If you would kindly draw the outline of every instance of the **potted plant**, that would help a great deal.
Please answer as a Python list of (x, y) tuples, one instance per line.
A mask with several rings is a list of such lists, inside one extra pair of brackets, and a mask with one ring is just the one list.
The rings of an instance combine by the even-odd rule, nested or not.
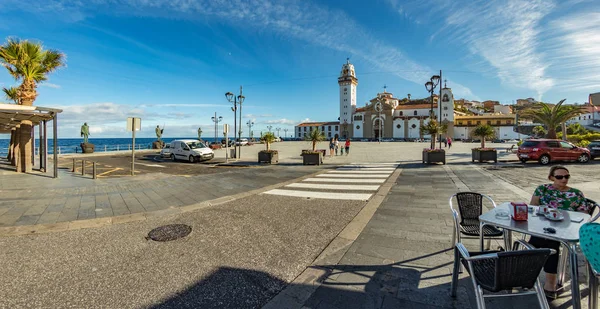
[(270, 164), (277, 163), (278, 163), (278, 152), (279, 151), (270, 149), (271, 143), (273, 143), (276, 138), (273, 132), (268, 132), (261, 136), (261, 140), (266, 146), (266, 150), (263, 150), (259, 151), (258, 156), (258, 163), (260, 163), (265, 162)]
[(447, 124), (440, 124), (436, 119), (432, 119), (426, 124), (420, 126), (420, 130), (421, 134), (431, 135), (431, 148), (427, 148), (423, 149), (422, 154), (422, 163), (441, 163), (445, 164), (445, 152), (443, 148), (436, 149), (435, 146), (436, 137), (447, 131)]
[(494, 129), (488, 124), (483, 125), (479, 125), (473, 130), (473, 135), (481, 138), (481, 147), (477, 148), (472, 148), (472, 162), (478, 161), (479, 162), (488, 161), (492, 161), (497, 162), (497, 150), (494, 148), (485, 148), (485, 139), (487, 138), (489, 139), (494, 137), (495, 135)]
[(325, 136), (324, 132), (317, 128), (311, 131), (304, 139), (312, 143), (312, 150), (302, 150), (303, 164), (306, 165), (318, 165), (322, 164), (324, 155), (322, 151), (317, 150), (316, 147), (317, 143), (324, 140)]

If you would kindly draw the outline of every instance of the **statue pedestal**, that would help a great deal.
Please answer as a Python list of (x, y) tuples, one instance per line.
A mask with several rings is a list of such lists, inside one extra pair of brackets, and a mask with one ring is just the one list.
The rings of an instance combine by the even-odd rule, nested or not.
[(81, 143), (80, 146), (82, 150), (82, 153), (93, 153), (95, 148), (95, 145), (90, 143)]
[(159, 141), (157, 140), (152, 143), (152, 149), (160, 149), (164, 148), (164, 144), (166, 144), (162, 141)]

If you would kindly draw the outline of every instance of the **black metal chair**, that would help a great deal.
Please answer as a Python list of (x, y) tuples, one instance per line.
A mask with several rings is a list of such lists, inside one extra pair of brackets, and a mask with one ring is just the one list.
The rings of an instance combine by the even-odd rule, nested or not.
[[(504, 251), (468, 252), (462, 243), (456, 243), (455, 248), (455, 258), (452, 277), (451, 296), (456, 297), (460, 264), (464, 265), (470, 275), (475, 291), (477, 307), (481, 309), (485, 308), (485, 298), (496, 297), (517, 296), (531, 294), (535, 294), (542, 308), (549, 308), (543, 289), (538, 279), (540, 273), (548, 257), (555, 250), (549, 249), (535, 249), (523, 240), (516, 240), (514, 247), (515, 251)], [(484, 290), (491, 292), (511, 291), (511, 294), (484, 294)], [(521, 244), (526, 250), (517, 250)], [(513, 293), (515, 289), (519, 289), (519, 293)]]
[[(461, 243), (461, 235), (480, 237), (480, 228), (479, 217), (482, 213), (483, 209), (483, 198), (487, 199), (495, 209), (496, 203), (489, 196), (474, 192), (460, 192), (450, 196), (449, 203), (454, 219), (454, 226), (452, 242), (453, 246), (457, 243)], [(490, 245), (490, 238), (500, 237), (504, 235), (503, 231), (493, 226), (486, 225), (483, 230), (484, 236), (489, 238), (485, 249), (489, 249)], [(457, 209), (454, 208), (453, 201), (455, 198), (458, 205)], [(507, 243), (505, 238), (505, 246), (511, 246)]]

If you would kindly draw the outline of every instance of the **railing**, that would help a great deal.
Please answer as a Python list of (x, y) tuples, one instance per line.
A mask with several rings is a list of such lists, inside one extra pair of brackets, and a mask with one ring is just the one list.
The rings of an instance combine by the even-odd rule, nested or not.
[[(95, 147), (95, 152), (99, 152), (126, 151), (131, 151), (132, 145), (130, 144), (122, 144), (120, 145), (102, 145)], [(72, 145), (74, 146), (57, 146), (58, 154), (79, 153), (83, 152), (80, 146)], [(152, 144), (136, 144), (135, 147), (136, 150), (152, 149)], [(0, 148), (0, 157), (4, 156), (5, 158), (8, 154), (8, 148)], [(53, 148), (51, 144), (48, 144), (48, 154), (53, 154)], [(39, 147), (37, 144), (35, 150), (35, 155), (39, 155)]]

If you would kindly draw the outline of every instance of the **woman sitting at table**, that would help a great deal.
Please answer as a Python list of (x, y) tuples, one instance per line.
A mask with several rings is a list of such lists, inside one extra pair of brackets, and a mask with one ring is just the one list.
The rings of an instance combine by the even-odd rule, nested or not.
[[(568, 169), (563, 166), (553, 166), (550, 170), (548, 178), (552, 183), (538, 186), (534, 192), (530, 204), (533, 205), (544, 205), (550, 208), (560, 209), (572, 211), (588, 212), (587, 205), (583, 194), (580, 190), (567, 186), (570, 175)], [(550, 248), (556, 250), (557, 253), (549, 257), (544, 267), (546, 275), (544, 290), (547, 297), (554, 299), (557, 297), (557, 279), (558, 257), (560, 246), (559, 242), (538, 237), (532, 236), (529, 241), (530, 244), (538, 248)]]

